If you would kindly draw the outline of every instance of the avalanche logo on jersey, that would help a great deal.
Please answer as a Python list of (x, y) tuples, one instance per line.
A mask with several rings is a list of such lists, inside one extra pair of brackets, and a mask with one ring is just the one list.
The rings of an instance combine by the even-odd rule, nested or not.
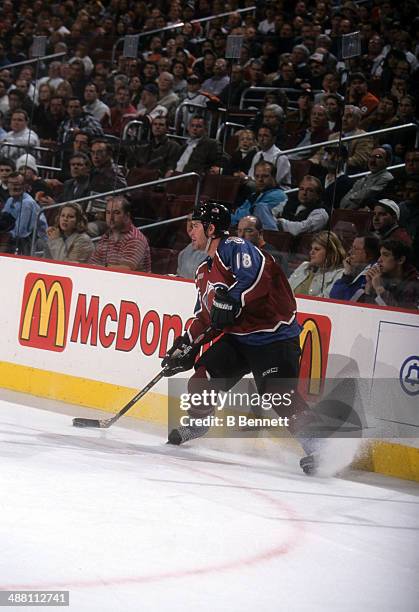
[(219, 282), (214, 284), (207, 280), (205, 291), (202, 295), (202, 303), (205, 307), (208, 312), (210, 312), (211, 308), (214, 298), (216, 290), (222, 288), (228, 289), (228, 286), (224, 283)]

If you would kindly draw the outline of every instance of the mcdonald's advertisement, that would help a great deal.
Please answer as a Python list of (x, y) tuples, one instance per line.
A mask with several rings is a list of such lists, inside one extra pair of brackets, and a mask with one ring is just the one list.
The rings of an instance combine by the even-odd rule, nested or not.
[[(29, 385), (30, 378), (47, 372), (54, 384), (50, 384), (49, 398), (59, 389), (60, 376), (74, 377), (71, 381), (83, 381), (84, 389), (90, 380), (121, 388), (136, 389), (147, 383), (159, 369), (161, 360), (177, 335), (181, 334), (191, 317), (196, 295), (194, 284), (184, 280), (44, 261), (1, 254), (3, 281), (0, 287), (0, 314), (4, 336), (0, 344), (1, 386), (18, 389), (21, 381), (23, 390), (36, 387), (35, 380)], [(361, 379), (383, 378), (389, 375), (399, 384), (401, 403), (407, 398), (415, 398), (419, 388), (419, 322), (415, 313), (364, 307), (330, 301), (298, 298), (298, 321), (301, 327), (300, 392), (310, 400), (321, 395), (325, 379), (349, 376)], [(167, 380), (161, 380), (156, 389), (156, 393), (167, 394)], [(414, 424), (410, 399), (409, 407), (403, 418)]]

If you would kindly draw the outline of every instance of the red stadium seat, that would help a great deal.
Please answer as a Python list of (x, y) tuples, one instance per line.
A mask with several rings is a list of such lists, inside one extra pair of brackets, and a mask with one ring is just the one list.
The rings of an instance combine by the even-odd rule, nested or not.
[(178, 251), (173, 249), (163, 248), (155, 248), (151, 247), (151, 269), (153, 273), (158, 274), (164, 275), (169, 274), (175, 274), (177, 269)]
[(206, 174), (203, 180), (200, 196), (204, 199), (212, 200), (226, 204), (230, 208), (235, 204), (239, 189), (241, 180), (240, 177)]

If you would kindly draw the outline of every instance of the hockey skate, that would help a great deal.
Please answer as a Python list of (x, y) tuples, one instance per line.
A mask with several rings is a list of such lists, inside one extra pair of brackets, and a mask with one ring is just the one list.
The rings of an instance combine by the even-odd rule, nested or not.
[(300, 460), (300, 466), (305, 474), (310, 475), (316, 475), (319, 465), (319, 455), (315, 454), (311, 454), (304, 457)]
[(171, 431), (168, 437), (168, 444), (179, 445), (191, 440), (204, 436), (209, 430), (209, 426), (179, 426), (179, 427)]

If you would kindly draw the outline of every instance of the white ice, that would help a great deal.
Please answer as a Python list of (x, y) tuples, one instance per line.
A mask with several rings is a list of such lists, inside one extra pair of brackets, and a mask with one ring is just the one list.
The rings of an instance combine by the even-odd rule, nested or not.
[(419, 485), (361, 472), (347, 472), (339, 478), (310, 478), (299, 472), (297, 449), (271, 444), (255, 450), (248, 441), (232, 453), (228, 442), (200, 440), (178, 449), (165, 445), (165, 431), (126, 417), (108, 430), (73, 429), (72, 416), (99, 416), (97, 412), (8, 394), (8, 401), (0, 400), (0, 500), (0, 589), (70, 590), (70, 610), (77, 612), (181, 612), (189, 611), (292, 612), (411, 612), (418, 610), (419, 594)]

